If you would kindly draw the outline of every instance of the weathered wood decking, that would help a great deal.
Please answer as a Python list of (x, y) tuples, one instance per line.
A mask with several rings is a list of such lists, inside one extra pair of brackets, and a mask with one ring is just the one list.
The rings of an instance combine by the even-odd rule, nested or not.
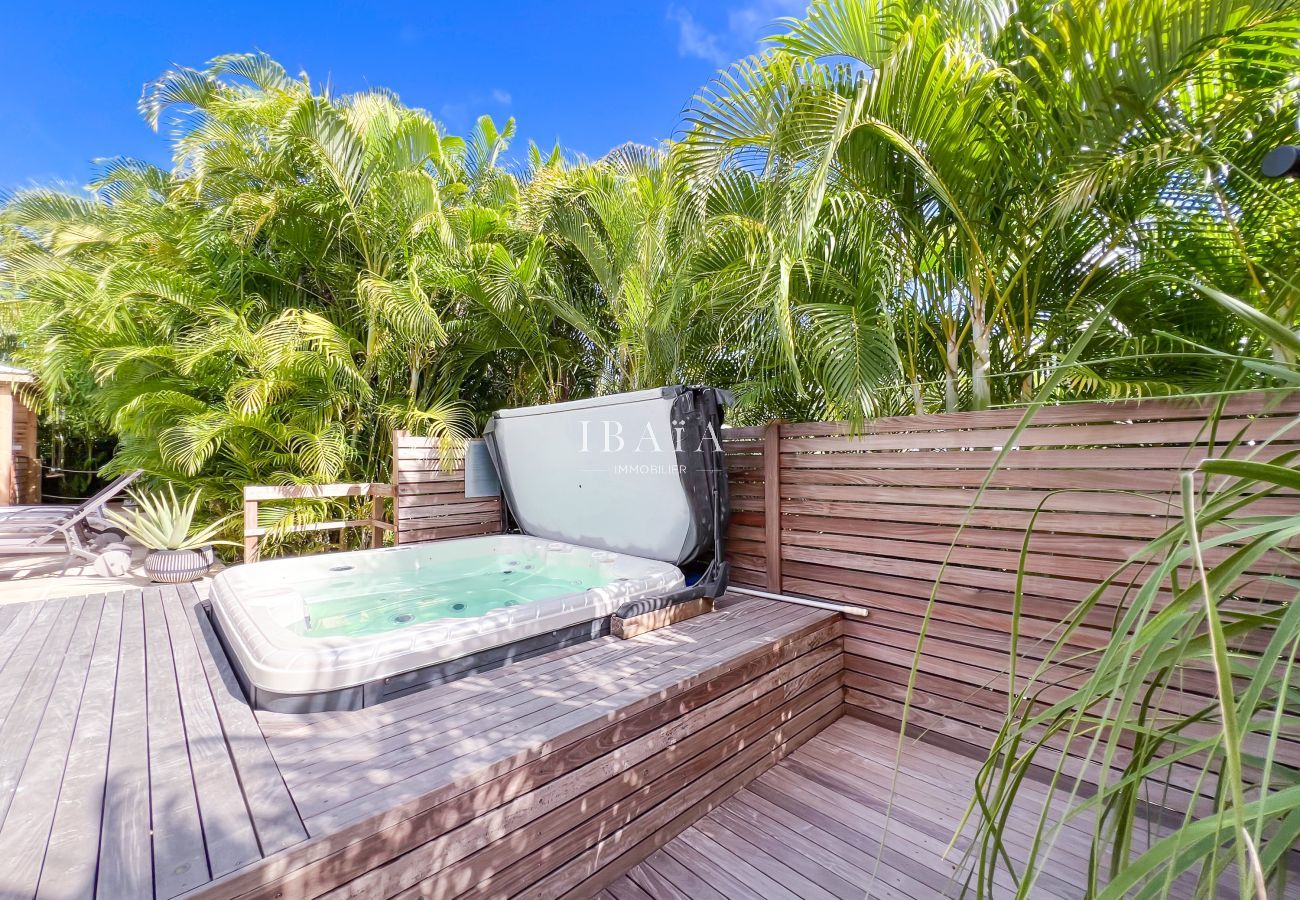
[[(973, 885), (963, 894), (967, 871), (964, 854), (970, 840), (962, 838), (950, 852), (947, 847), (961, 823), (980, 762), (931, 743), (907, 740), (895, 778), (898, 732), (845, 715), (606, 888), (600, 900), (818, 900), (877, 898), (884, 900), (981, 895)], [(1053, 845), (1029, 896), (1063, 900), (1085, 896), (1090, 834), (1078, 821), (1067, 823)], [(1029, 780), (1022, 789), (1027, 801), (1003, 833), (1008, 851), (1018, 862), (1026, 859), (1038, 825), (1038, 813), (1049, 788)], [(1015, 896), (1015, 887), (1004, 869), (996, 873), (992, 897)], [(1176, 882), (1173, 897), (1193, 896), (1190, 877)], [(1221, 897), (1234, 894), (1227, 879)], [(1157, 835), (1165, 832), (1157, 826), (1142, 823)]]
[(718, 792), (735, 789), (837, 717), (843, 704), (838, 616), (765, 601), (724, 602), (718, 612), (631, 640), (603, 639), (356, 712), (292, 716), (254, 712), (246, 705), (204, 612), (190, 589), (164, 589), (0, 607), (0, 861), (0, 897), (316, 896), (336, 889), (353, 896), (451, 896), (480, 886), (492, 894), (594, 892), (604, 885), (611, 862), (693, 822)]

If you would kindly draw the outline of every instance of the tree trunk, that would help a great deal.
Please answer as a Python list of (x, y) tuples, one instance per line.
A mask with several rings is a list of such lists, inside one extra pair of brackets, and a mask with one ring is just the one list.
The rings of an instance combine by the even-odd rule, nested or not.
[(991, 403), (991, 391), (988, 377), (990, 366), (990, 336), (982, 292), (977, 288), (972, 291), (971, 317), (972, 354), (971, 371), (972, 393), (972, 407), (976, 410), (987, 409)]
[(956, 375), (958, 370), (960, 347), (956, 337), (955, 323), (945, 323), (945, 330), (946, 343), (944, 360), (945, 368), (944, 376), (945, 396), (945, 407), (947, 412), (959, 412), (959, 401), (956, 382)]

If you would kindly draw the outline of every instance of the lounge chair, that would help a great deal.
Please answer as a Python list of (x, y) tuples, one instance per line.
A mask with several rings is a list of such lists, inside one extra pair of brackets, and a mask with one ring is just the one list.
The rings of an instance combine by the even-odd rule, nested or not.
[(88, 520), (96, 528), (107, 527), (108, 523), (103, 518), (103, 508), (119, 495), (142, 474), (143, 470), (137, 469), (119, 477), (91, 497), (75, 505), (35, 505), (0, 507), (0, 535), (16, 530), (24, 530), (29, 526), (57, 525), (78, 517)]
[[(75, 559), (91, 563), (100, 575), (118, 575), (126, 571), (130, 556), (129, 547), (120, 543), (110, 543), (102, 547), (98, 546), (89, 526), (92, 514), (101, 511), (103, 506), (111, 496), (106, 489), (75, 508), (74, 512), (62, 519), (50, 518), (43, 521), (38, 518), (20, 516), (14, 519), (0, 519), (0, 556), (65, 556), (63, 570)], [(115, 494), (140, 473), (136, 472), (119, 480)]]

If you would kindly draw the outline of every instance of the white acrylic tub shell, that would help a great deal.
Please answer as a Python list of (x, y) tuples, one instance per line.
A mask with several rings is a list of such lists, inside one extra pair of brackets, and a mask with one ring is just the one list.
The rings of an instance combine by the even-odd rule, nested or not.
[[(450, 660), (612, 614), (626, 602), (680, 590), (685, 582), (679, 569), (667, 563), (520, 535), (501, 535), (254, 563), (225, 569), (214, 578), (209, 599), (229, 650), (236, 656), (247, 678), (260, 689), (287, 694), (315, 693), (351, 687)], [(301, 621), (304, 601), (312, 586), (328, 580), (331, 566), (350, 565), (353, 572), (371, 567), (378, 572), (402, 553), (431, 565), (459, 554), (481, 555), (485, 553), (538, 556), (545, 560), (582, 554), (608, 578), (608, 584), (585, 591), (493, 610), (480, 617), (434, 620), (373, 635), (353, 637), (307, 637), (291, 631), (288, 625)]]

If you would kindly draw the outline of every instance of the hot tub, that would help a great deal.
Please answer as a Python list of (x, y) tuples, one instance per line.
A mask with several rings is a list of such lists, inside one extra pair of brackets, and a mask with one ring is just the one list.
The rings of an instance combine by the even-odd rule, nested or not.
[(257, 708), (293, 712), (358, 708), (420, 688), (602, 635), (608, 631), (608, 617), (624, 603), (682, 589), (682, 571), (669, 563), (522, 535), (502, 535), (248, 564), (224, 570), (213, 579), (210, 600), (218, 631), (249, 697)]

